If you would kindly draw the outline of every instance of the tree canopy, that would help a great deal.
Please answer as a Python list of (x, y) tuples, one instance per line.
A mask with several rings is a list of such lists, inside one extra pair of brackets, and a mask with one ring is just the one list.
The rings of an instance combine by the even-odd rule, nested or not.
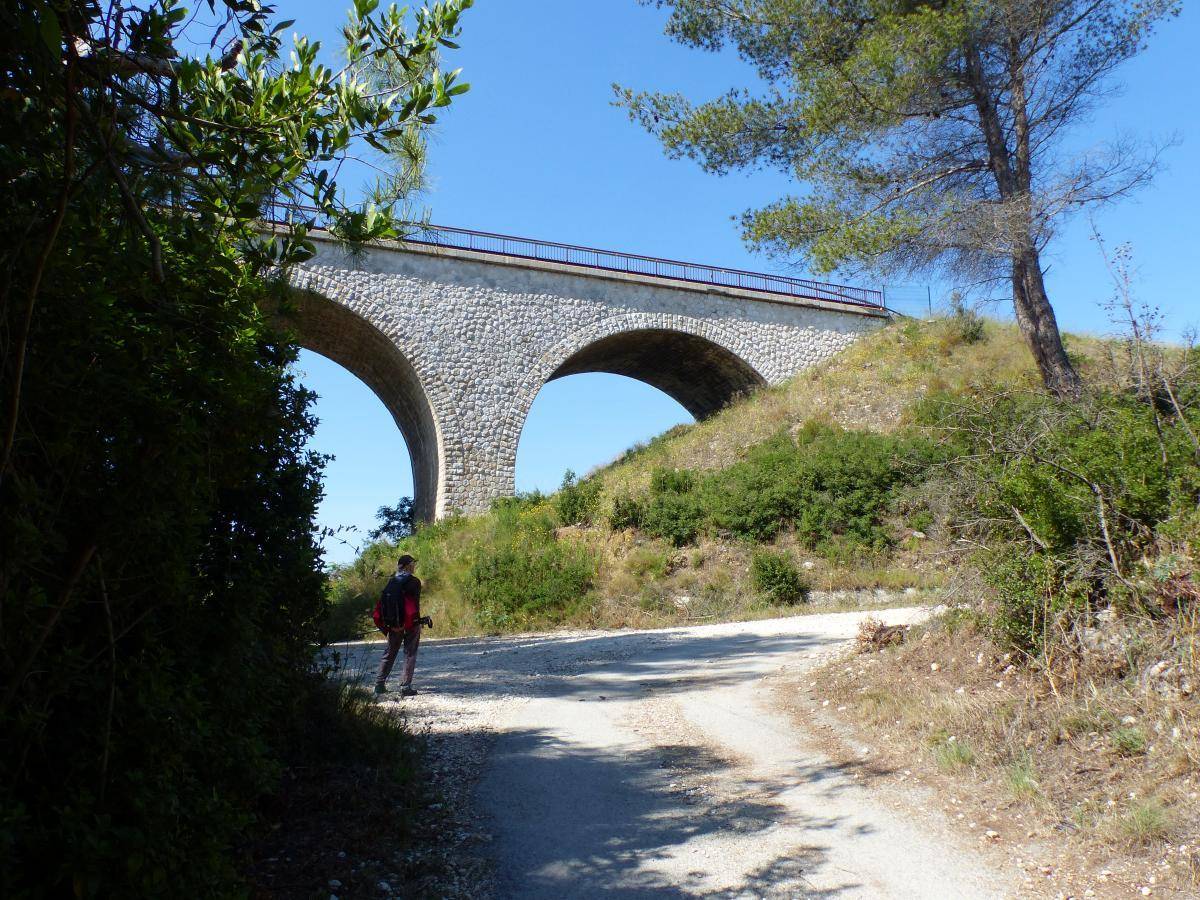
[(693, 158), (712, 173), (759, 166), (778, 167), (795, 178), (799, 191), (741, 217), (745, 240), (772, 253), (796, 254), (818, 272), (864, 269), (892, 275), (941, 271), (966, 288), (1009, 282), (1017, 316), (1049, 388), (1070, 393), (1078, 389), (1044, 286), (1040, 255), (1065, 217), (1092, 204), (1114, 201), (1146, 181), (1154, 173), (1156, 155), (1125, 139), (1071, 154), (1064, 140), (1110, 90), (1113, 70), (1142, 49), (1155, 23), (1179, 10), (1178, 0), (719, 0), (661, 0), (671, 10), (666, 33), (685, 45), (713, 52), (729, 45), (754, 66), (763, 84), (697, 104), (677, 93), (649, 94), (618, 87), (618, 96), (633, 118), (660, 138), (668, 155)]
[[(312, 676), (318, 625), (328, 604), (314, 524), (322, 459), (307, 450), (310, 398), (287, 369), (296, 349), (273, 315), (288, 299), (281, 273), (313, 252), (308, 231), (318, 222), (349, 242), (402, 234), (406, 225), (391, 205), (352, 205), (337, 186), (342, 164), (424, 126), (466, 86), (436, 65), (437, 48), (451, 46), (468, 0), (446, 0), (410, 15), (358, 0), (346, 29), (347, 60), (340, 72), (319, 63), (319, 46), (298, 37), (287, 55), (280, 37), (291, 28), (254, 0), (211, 0), (190, 13), (173, 0), (98, 3), (87, 0), (18, 0), (0, 9), (3, 85), (0, 94), (0, 299), (3, 446), (0, 469), (0, 874), (2, 896), (237, 896), (241, 858), (234, 851), (276, 779)], [(394, 89), (366, 72), (383, 63), (419, 73)]]

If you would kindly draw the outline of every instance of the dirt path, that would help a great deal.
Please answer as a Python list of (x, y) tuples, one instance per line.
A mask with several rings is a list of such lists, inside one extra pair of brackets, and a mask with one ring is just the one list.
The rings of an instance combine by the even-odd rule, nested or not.
[[(448, 838), (461, 844), (464, 857), (493, 859), (488, 893), (504, 898), (675, 897), (997, 898), (1015, 896), (1020, 873), (996, 870), (938, 823), (897, 813), (861, 788), (852, 767), (836, 766), (812, 747), (783, 712), (775, 709), (761, 681), (784, 668), (800, 672), (843, 650), (864, 614), (846, 613), (644, 632), (568, 633), (488, 640), (430, 641), (423, 645), (418, 673), (421, 696), (405, 702), (407, 712), (430, 730), (435, 765), (471, 807)], [(889, 622), (913, 621), (921, 610), (890, 610), (882, 615)], [(360, 645), (349, 649), (352, 663), (363, 665), (376, 651)], [(478, 896), (484, 885), (460, 886), (465, 895)]]

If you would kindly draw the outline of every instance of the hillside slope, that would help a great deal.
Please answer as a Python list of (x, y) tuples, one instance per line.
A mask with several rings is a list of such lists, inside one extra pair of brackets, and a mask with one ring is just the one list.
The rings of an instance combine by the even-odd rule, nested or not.
[[(749, 451), (782, 434), (794, 435), (811, 422), (851, 431), (890, 434), (909, 429), (916, 403), (933, 393), (999, 385), (1033, 390), (1038, 376), (1015, 326), (964, 315), (931, 321), (901, 320), (866, 338), (836, 358), (776, 387), (759, 391), (702, 422), (676, 428), (588, 475), (577, 487), (550, 497), (531, 496), (502, 504), (485, 516), (439, 522), (402, 543), (420, 559), (429, 604), (450, 634), (570, 625), (588, 627), (651, 627), (686, 621), (769, 616), (793, 608), (795, 597), (781, 601), (752, 582), (754, 552), (768, 545), (788, 556), (822, 608), (857, 608), (874, 603), (912, 602), (912, 593), (941, 588), (946, 579), (938, 560), (946, 544), (937, 527), (937, 496), (922, 497), (920, 484), (890, 492), (879, 514), (879, 540), (798, 542), (789, 527), (767, 540), (731, 535), (726, 528), (706, 528), (684, 546), (614, 517), (614, 507), (625, 501), (644, 502), (651, 494), (656, 471), (718, 472), (745, 460)], [(385, 544), (372, 547), (335, 577), (331, 637), (370, 630), (365, 616), (397, 550)], [(1071, 338), (1067, 346), (1086, 365), (1101, 365), (1105, 345), (1093, 339)], [(498, 585), (486, 570), (500, 566), (512, 571), (514, 584)], [(541, 582), (537, 598), (523, 598), (530, 582)], [(835, 441), (828, 449), (836, 458), (841, 452)]]
[[(863, 339), (833, 359), (800, 374), (781, 386), (764, 389), (699, 423), (678, 427), (594, 473), (609, 493), (648, 488), (650, 472), (656, 467), (706, 469), (728, 466), (739, 459), (747, 447), (815, 419), (847, 428), (891, 432), (903, 425), (914, 403), (934, 391), (961, 391), (977, 385), (1003, 385), (1013, 389), (1034, 388), (1038, 383), (1034, 364), (1016, 326), (966, 315), (929, 321), (903, 319)], [(1069, 350), (1086, 362), (1098, 356), (1103, 344), (1095, 340), (1067, 336)]]

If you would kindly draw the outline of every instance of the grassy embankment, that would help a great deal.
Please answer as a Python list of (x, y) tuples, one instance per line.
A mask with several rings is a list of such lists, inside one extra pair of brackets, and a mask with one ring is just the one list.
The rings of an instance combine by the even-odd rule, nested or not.
[[(1037, 382), (1032, 363), (1013, 326), (954, 317), (927, 323), (906, 320), (869, 337), (845, 353), (779, 387), (762, 390), (701, 423), (675, 428), (593, 473), (569, 491), (503, 503), (486, 516), (437, 522), (402, 543), (419, 559), (427, 600), (442, 635), (555, 627), (652, 627), (684, 622), (771, 616), (815, 606), (825, 610), (920, 600), (948, 583), (944, 555), (953, 537), (938, 524), (947, 520), (943, 467), (927, 430), (914, 428), (914, 411), (923, 398), (939, 392), (962, 392), (995, 384), (1031, 389)], [(370, 630), (366, 616), (398, 550), (380, 543), (334, 577), (331, 639)], [(1100, 343), (1076, 338), (1070, 348), (1080, 357), (1096, 357)], [(782, 471), (795, 476), (784, 497), (771, 489)], [(740, 495), (748, 508), (732, 509), (723, 494)], [(811, 513), (838, 506), (820, 522)], [(679, 473), (691, 489), (680, 493)], [(787, 445), (804, 444), (789, 455)]]

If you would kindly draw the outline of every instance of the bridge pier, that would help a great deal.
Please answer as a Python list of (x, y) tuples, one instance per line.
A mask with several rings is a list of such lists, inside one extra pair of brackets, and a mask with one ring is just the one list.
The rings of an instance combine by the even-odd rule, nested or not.
[(763, 385), (776, 384), (835, 354), (888, 319), (878, 307), (648, 275), (486, 252), (409, 243), (382, 245), (350, 254), (331, 241), (319, 238), (317, 256), (291, 273), (296, 301), (290, 320), (302, 345), (334, 360), (365, 382), (384, 402), (405, 438), (412, 461), (416, 512), (422, 520), (485, 511), (494, 499), (513, 494), (517, 447), (530, 407), (545, 382), (583, 372), (605, 372), (630, 376), (665, 391), (699, 419), (712, 414), (737, 396)]

